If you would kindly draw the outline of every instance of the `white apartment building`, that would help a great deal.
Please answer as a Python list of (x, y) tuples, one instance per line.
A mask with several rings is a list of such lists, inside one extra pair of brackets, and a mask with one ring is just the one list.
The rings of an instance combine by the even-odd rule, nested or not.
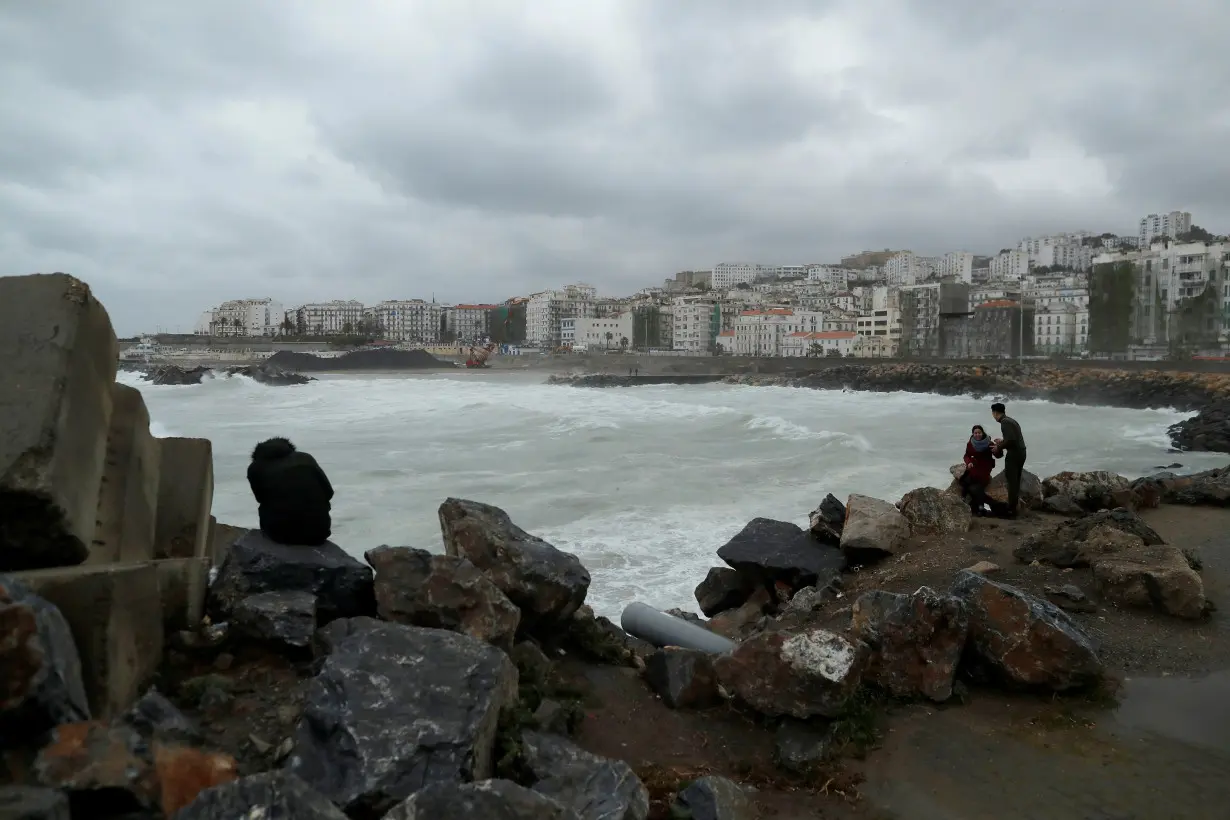
[(806, 268), (806, 277), (809, 282), (817, 284), (831, 291), (847, 290), (851, 271), (844, 267), (825, 265), (811, 265)]
[(1015, 250), (1005, 250), (993, 257), (990, 263), (990, 277), (992, 281), (1019, 281), (1029, 273), (1029, 253), (1024, 250), (1017, 249)]
[(971, 283), (972, 279), (974, 255), (968, 252), (957, 251), (947, 253), (939, 258), (936, 266), (935, 273), (942, 278), (952, 278), (963, 283)]
[(1192, 216), (1190, 212), (1180, 211), (1173, 211), (1165, 214), (1150, 214), (1140, 220), (1138, 232), (1138, 247), (1145, 248), (1149, 246), (1154, 239), (1165, 236), (1173, 239), (1192, 230)]
[(735, 335), (734, 349), (738, 355), (755, 356), (783, 356), (783, 339), (793, 333), (816, 333), (825, 330), (826, 315), (822, 312), (798, 311), (788, 308), (769, 308), (761, 310), (744, 310), (737, 316), (733, 328)]
[(674, 350), (689, 352), (708, 352), (721, 329), (722, 313), (718, 300), (711, 297), (675, 297), (671, 308), (673, 316), (672, 343)]
[(895, 307), (886, 307), (881, 309), (875, 309), (858, 315), (855, 324), (855, 331), (858, 336), (869, 337), (878, 337), (888, 339), (895, 343), (899, 342), (901, 335), (901, 318), (900, 311)]
[(815, 354), (821, 356), (853, 356), (853, 347), (858, 335), (854, 332), (833, 330), (817, 332), (798, 332), (787, 335), (783, 341), (781, 355), (787, 357), (804, 357)]
[(634, 315), (629, 312), (616, 316), (592, 317), (566, 317), (561, 320), (561, 345), (575, 349), (596, 350), (618, 349), (630, 346), (633, 339)]
[(530, 295), (526, 311), (526, 332), (528, 345), (551, 349), (562, 345), (561, 319), (591, 317), (595, 315), (596, 288), (585, 284), (567, 285), (561, 290), (544, 291)]
[(286, 331), (284, 325), (286, 317), (282, 304), (270, 298), (229, 300), (210, 310), (203, 312), (193, 332), (200, 335), (242, 337), (261, 337), (278, 335)]
[(1034, 338), (1035, 352), (1040, 355), (1064, 354), (1071, 355), (1083, 352), (1087, 349), (1089, 321), (1089, 312), (1087, 307), (1082, 308), (1070, 303), (1064, 303), (1038, 307), (1034, 319)]
[(452, 336), (454, 340), (467, 340), (476, 341), (488, 337), (490, 333), (489, 323), (491, 310), (497, 309), (497, 305), (481, 304), (459, 304), (444, 310), (445, 328)]
[(934, 258), (918, 256), (911, 251), (902, 251), (889, 258), (884, 267), (888, 285), (897, 287), (910, 286), (925, 280), (934, 274), (939, 260)]
[[(1054, 273), (1046, 274), (1032, 273), (1022, 282), (1025, 298), (1039, 308), (1069, 304), (1081, 309), (1087, 308), (1089, 300), (1089, 273)], [(1011, 298), (1005, 294), (992, 298)]]
[(722, 291), (727, 290), (739, 284), (752, 284), (762, 272), (762, 266), (752, 263), (733, 263), (723, 262), (715, 265), (712, 272), (711, 286), (714, 291)]
[(409, 300), (387, 300), (379, 303), (368, 310), (368, 316), (376, 325), (385, 339), (396, 341), (426, 344), (434, 344), (442, 341), (441, 333), (442, 317), (447, 309), (444, 305), (419, 299)]
[(311, 335), (333, 335), (356, 332), (366, 317), (365, 309), (362, 303), (354, 300), (334, 300), (329, 302), (304, 304), (294, 309), (294, 319), (298, 332)]

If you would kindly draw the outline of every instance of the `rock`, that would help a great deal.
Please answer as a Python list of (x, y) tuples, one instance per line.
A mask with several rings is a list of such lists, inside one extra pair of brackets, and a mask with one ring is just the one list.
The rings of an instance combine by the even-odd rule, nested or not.
[(595, 615), (590, 607), (582, 605), (558, 631), (551, 642), (566, 651), (596, 663), (640, 667), (644, 657), (656, 649), (647, 642), (629, 635), (620, 627), (605, 617)]
[(378, 615), (385, 620), (415, 626), (456, 631), (506, 649), (511, 649), (521, 616), (520, 611), (488, 577), (467, 559), (448, 555), (434, 555), (422, 549), (383, 546), (366, 552), (365, 558), (375, 570), (375, 591)]
[(351, 637), (361, 633), (381, 626), (382, 622), (374, 618), (366, 616), (337, 619), (324, 626), (317, 629), (313, 636), (312, 647), (314, 657), (321, 660), (331, 654), (337, 645)]
[(517, 698), (517, 672), (505, 653), (474, 638), (447, 631), (384, 623), (358, 630), (334, 644), (318, 675), (309, 683), (303, 716), (295, 732), (295, 748), (287, 766), (349, 814), (379, 815), (430, 783), (486, 779), (492, 774), (492, 754), (499, 714)]
[(742, 788), (727, 778), (712, 775), (697, 779), (679, 792), (672, 808), (672, 818), (679, 820), (753, 820), (758, 816)]
[[(1041, 505), (1043, 500), (1042, 485), (1039, 477), (1025, 469), (1022, 474), (1022, 478), (1018, 504), (1025, 509), (1038, 509)], [(985, 492), (989, 499), (1007, 505), (1007, 484), (1005, 475), (1002, 471), (993, 477)]]
[(375, 605), (372, 569), (349, 555), (331, 541), (317, 547), (280, 545), (269, 540), (258, 530), (252, 530), (235, 543), (226, 556), (208, 593), (207, 606), (211, 619), (216, 622), (229, 621), (233, 608), (245, 597), (267, 592), (296, 591), (312, 593), (316, 598), (317, 621), (323, 625), (335, 619), (375, 614)]
[(87, 720), (91, 715), (83, 683), (80, 658), (68, 622), (55, 606), (35, 594), (23, 583), (10, 576), (0, 575), (0, 667), (3, 671), (3, 695), (0, 699), (0, 748), (11, 748), (59, 724)]
[(348, 820), (326, 797), (314, 790), (298, 777), (285, 771), (272, 771), (249, 776), (203, 791), (195, 801), (175, 816), (174, 820), (231, 820), (264, 818), (292, 820)]
[(906, 698), (921, 696), (940, 703), (951, 697), (957, 668), (969, 634), (969, 619), (961, 600), (949, 595), (940, 595), (924, 586), (910, 596), (876, 590), (866, 593), (855, 602), (852, 612), (851, 634), (872, 648), (864, 680), (875, 684), (894, 696)]
[(191, 368), (184, 368), (174, 365), (159, 365), (151, 368), (142, 374), (142, 378), (156, 385), (165, 385), (180, 386), (200, 384), (206, 376), (212, 375), (210, 368), (202, 366)]
[(11, 785), (0, 787), (0, 818), (7, 820), (71, 820), (68, 797), (62, 792), (55, 789), (24, 786)]
[(766, 588), (760, 587), (743, 605), (736, 609), (720, 613), (711, 619), (706, 626), (708, 630), (737, 642), (749, 636), (761, 623), (773, 600)]
[(1138, 505), (1132, 494), (1130, 480), (1117, 474), (1105, 471), (1063, 472), (1042, 481), (1043, 508), (1049, 511), (1067, 515), (1080, 515), (1086, 512), (1096, 512), (1102, 510), (1111, 510), (1121, 506), (1135, 509)]
[(785, 769), (796, 774), (806, 775), (825, 763), (832, 757), (832, 730), (823, 730), (809, 724), (792, 720), (784, 720), (776, 731), (774, 755), (776, 762)]
[(191, 745), (202, 743), (204, 739), (199, 727), (164, 696), (154, 689), (150, 689), (132, 707), (127, 713), (120, 718), (121, 722), (131, 727), (144, 737), (165, 742), (176, 742)]
[(1068, 584), (1060, 587), (1046, 585), (1043, 590), (1049, 601), (1061, 609), (1070, 612), (1088, 613), (1096, 612), (1097, 607), (1079, 587), (1073, 584)]
[(662, 699), (667, 706), (673, 709), (702, 709), (718, 705), (722, 702), (712, 656), (703, 652), (677, 647), (666, 647), (651, 654), (646, 660), (645, 676), (650, 686)]
[(1168, 431), (1173, 446), (1181, 451), (1215, 452), (1230, 453), (1230, 398), (1222, 398), (1203, 407), (1197, 415), (1170, 427)]
[(743, 576), (752, 585), (771, 586), (777, 582), (782, 582), (795, 589), (828, 581), (841, 573), (845, 566), (845, 558), (840, 552), (820, 545), (803, 529), (792, 523), (762, 518), (755, 518), (718, 550), (718, 556)]
[(521, 739), (527, 767), (535, 779), (533, 790), (576, 812), (582, 820), (646, 820), (649, 812), (648, 792), (629, 766), (622, 761), (605, 759), (584, 751), (564, 738), (536, 732), (525, 732)]
[(228, 377), (236, 375), (246, 376), (259, 383), (269, 386), (288, 386), (305, 384), (316, 379), (293, 371), (287, 370), (275, 364), (266, 363), (262, 364), (228, 368), (227, 373)]
[(1000, 566), (994, 563), (984, 560), (976, 563), (965, 570), (979, 575), (986, 575), (998, 572), (1001, 570)]
[(824, 587), (807, 587), (800, 590), (793, 596), (782, 611), (782, 618), (804, 618), (822, 609), (838, 598), (838, 590), (831, 586)]
[(112, 725), (90, 722), (61, 725), (54, 730), (51, 742), (39, 752), (33, 769), (41, 785), (80, 794), (84, 802), (105, 799), (115, 808), (128, 810), (159, 809), (168, 817), (195, 800), (202, 790), (234, 779), (237, 775), (237, 762), (228, 755), (205, 752), (196, 748), (155, 740), (151, 742), (131, 726), (121, 721)]
[(858, 688), (867, 658), (867, 648), (824, 629), (811, 629), (792, 634), (783, 632), (761, 633), (739, 644), (730, 655), (719, 657), (715, 663), (720, 683), (759, 712), (771, 716), (788, 715), (799, 718), (818, 716), (835, 717)]
[(741, 606), (751, 594), (753, 587), (737, 570), (721, 567), (714, 567), (709, 570), (705, 578), (695, 589), (695, 597), (705, 617), (712, 617), (721, 612)]
[(1075, 689), (1096, 683), (1104, 673), (1095, 643), (1067, 614), (1048, 602), (1037, 599), (1015, 588), (972, 573), (960, 572), (950, 592), (965, 603), (970, 619), (969, 646), (981, 662), (1008, 684), (1057, 691)]
[(1128, 607), (1150, 608), (1179, 618), (1196, 619), (1204, 617), (1209, 611), (1201, 578), (1178, 548), (1167, 545), (1146, 546), (1141, 542), (1135, 549), (1092, 560), (1092, 571), (1098, 593), (1103, 599)]
[(863, 564), (896, 554), (905, 544), (910, 534), (908, 522), (898, 509), (889, 502), (861, 495), (850, 495), (847, 504), (847, 514), (840, 547), (851, 564)]
[(534, 725), (540, 730), (551, 734), (566, 735), (571, 732), (572, 713), (557, 701), (550, 699), (543, 699), (533, 713)]
[(1183, 476), (1167, 473), (1142, 478), (1133, 483), (1133, 490), (1140, 494), (1146, 492), (1169, 504), (1196, 506), (1212, 506), (1221, 507), (1230, 506), (1230, 466)]
[(231, 614), (232, 631), (237, 637), (296, 650), (309, 648), (316, 630), (317, 598), (312, 592), (288, 590), (261, 593), (243, 598), (234, 607)]
[(514, 646), (509, 655), (518, 671), (519, 683), (522, 687), (531, 687), (535, 689), (542, 689), (550, 677), (553, 669), (551, 661), (536, 644), (530, 641), (522, 641)]
[(969, 505), (961, 498), (932, 487), (925, 487), (910, 491), (901, 500), (897, 506), (908, 523), (910, 533), (939, 535), (968, 532), (972, 518)]
[(430, 785), (413, 795), (386, 815), (382, 820), (580, 820), (580, 815), (551, 798), (504, 780), (488, 780), (475, 783), (438, 783)]
[(703, 626), (706, 622), (705, 620), (692, 611), (682, 609), (682, 608), (675, 607), (663, 611), (664, 613), (673, 617)]
[(846, 517), (846, 506), (832, 494), (827, 494), (818, 508), (809, 515), (810, 533), (819, 541), (830, 546), (839, 546)]
[(449, 497), (438, 510), (446, 551), (449, 555), (466, 558), (486, 574), (495, 584), (521, 611), (521, 629), (532, 633), (555, 627), (567, 621), (583, 604), (590, 582), (590, 575), (576, 556), (560, 550), (516, 526), (504, 511), (493, 506)]
[(1039, 531), (1024, 538), (1012, 554), (1023, 563), (1041, 562), (1062, 568), (1080, 568), (1089, 566), (1091, 557), (1121, 551), (1141, 542), (1151, 546), (1164, 543), (1162, 538), (1134, 513), (1127, 510), (1111, 510), (1092, 514)]

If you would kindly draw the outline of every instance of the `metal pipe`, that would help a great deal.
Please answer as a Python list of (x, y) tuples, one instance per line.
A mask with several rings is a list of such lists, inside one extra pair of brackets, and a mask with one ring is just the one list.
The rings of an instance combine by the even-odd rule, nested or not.
[(621, 617), (621, 626), (625, 632), (657, 646), (676, 646), (714, 654), (726, 654), (735, 648), (735, 643), (698, 625), (662, 612), (639, 602), (633, 602), (625, 607)]

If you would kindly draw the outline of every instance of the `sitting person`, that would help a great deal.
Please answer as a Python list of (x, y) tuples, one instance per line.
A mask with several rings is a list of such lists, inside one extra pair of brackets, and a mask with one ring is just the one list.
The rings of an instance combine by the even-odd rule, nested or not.
[(973, 425), (963, 459), (966, 468), (959, 480), (963, 497), (967, 499), (973, 515), (981, 516), (986, 514), (985, 508), (988, 504), (995, 505), (986, 497), (986, 489), (990, 482), (996, 459), (999, 455), (981, 425)]
[(280, 544), (314, 546), (322, 544), (331, 536), (331, 503), (333, 488), (322, 469), (310, 454), (298, 451), (288, 439), (277, 437), (259, 443), (253, 451), (247, 475), (252, 492), (259, 505), (259, 527), (266, 537)]

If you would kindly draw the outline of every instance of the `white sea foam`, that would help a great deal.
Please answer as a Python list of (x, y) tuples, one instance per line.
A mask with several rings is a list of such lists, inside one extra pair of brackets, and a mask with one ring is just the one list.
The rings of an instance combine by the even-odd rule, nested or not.
[[(703, 385), (590, 390), (541, 384), (542, 377), (504, 372), (418, 375), (329, 376), (299, 387), (267, 387), (243, 378), (219, 378), (195, 386), (153, 386), (128, 373), (119, 379), (144, 391), (155, 434), (211, 437), (215, 454), (215, 515), (230, 524), (255, 524), (255, 510), (244, 475), (253, 442), (283, 434), (319, 459), (335, 485), (334, 538), (356, 556), (381, 543), (441, 549), (436, 508), (449, 495), (501, 505), (523, 527), (580, 556), (594, 576), (589, 600), (604, 614), (615, 615), (632, 599), (658, 607), (695, 606), (691, 591), (717, 559), (713, 551), (756, 515), (802, 523), (825, 493), (861, 493), (892, 500), (916, 486), (948, 484), (947, 468), (962, 455), (970, 425), (980, 422), (996, 433), (985, 401), (901, 393), (853, 393), (770, 387)], [(1165, 428), (1182, 417), (1169, 411), (1135, 411), (1017, 402), (1010, 409), (1023, 426), (1029, 443), (1029, 470), (1045, 475), (1064, 469), (1111, 469), (1131, 476), (1177, 460), (1192, 470), (1225, 464), (1216, 454), (1167, 454)]]

